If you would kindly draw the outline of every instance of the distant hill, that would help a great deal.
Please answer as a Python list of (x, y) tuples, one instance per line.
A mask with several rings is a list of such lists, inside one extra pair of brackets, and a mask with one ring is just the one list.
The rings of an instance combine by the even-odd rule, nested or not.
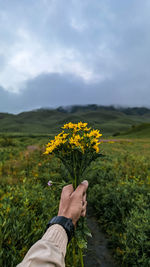
[(142, 123), (142, 124), (135, 126), (134, 124), (129, 130), (122, 135), (127, 135), (129, 137), (136, 137), (134, 138), (138, 137), (136, 138), (141, 137), (150, 138), (150, 123)]
[(128, 132), (132, 127), (138, 127), (139, 124), (146, 123), (150, 123), (150, 109), (146, 108), (117, 108), (110, 106), (87, 105), (83, 106), (77, 105), (76, 106), (60, 107), (56, 109), (40, 109), (27, 112), (23, 112), (17, 115), (4, 113), (0, 113), (0, 132), (7, 133), (38, 133), (45, 134), (56, 133), (64, 123), (71, 121), (74, 122), (82, 121), (84, 122), (88, 122), (90, 126), (100, 129), (104, 135), (116, 135), (120, 134), (124, 132)]

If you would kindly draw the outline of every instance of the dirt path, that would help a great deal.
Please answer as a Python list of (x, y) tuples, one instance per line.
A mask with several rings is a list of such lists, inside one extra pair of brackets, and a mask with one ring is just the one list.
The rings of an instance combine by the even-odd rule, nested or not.
[(88, 225), (90, 229), (92, 234), (92, 238), (89, 238), (88, 243), (88, 251), (84, 259), (84, 261), (85, 267), (117, 267), (117, 265), (114, 260), (109, 249), (107, 247), (108, 241), (105, 235), (101, 232), (98, 224), (96, 220), (93, 216), (87, 215)]

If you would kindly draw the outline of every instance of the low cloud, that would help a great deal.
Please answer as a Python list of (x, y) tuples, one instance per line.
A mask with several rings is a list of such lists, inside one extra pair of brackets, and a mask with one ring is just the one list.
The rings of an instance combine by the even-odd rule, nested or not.
[(88, 104), (110, 105), (135, 106), (145, 106), (150, 107), (149, 102), (150, 97), (150, 93), (147, 89), (143, 87), (143, 98), (141, 97), (140, 84), (135, 87), (132, 87), (132, 90), (127, 92), (128, 86), (131, 81), (124, 78), (124, 83), (122, 83), (123, 79), (120, 75), (117, 80), (105, 80), (104, 82), (87, 84), (80, 78), (76, 76), (69, 74), (62, 74), (54, 73), (52, 74), (42, 74), (33, 79), (29, 80), (24, 88), (21, 92), (17, 93), (13, 93), (7, 92), (2, 88), (0, 88), (0, 110), (4, 112), (12, 112), (17, 113), (22, 111), (27, 110), (35, 109), (43, 107), (54, 108), (61, 105)]

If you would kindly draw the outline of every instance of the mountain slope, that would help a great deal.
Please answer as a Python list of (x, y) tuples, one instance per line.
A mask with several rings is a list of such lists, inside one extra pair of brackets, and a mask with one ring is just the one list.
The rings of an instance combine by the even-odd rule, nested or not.
[(0, 132), (33, 133), (56, 133), (60, 128), (63, 124), (70, 121), (75, 122), (81, 121), (88, 122), (90, 126), (100, 129), (104, 134), (108, 135), (112, 135), (118, 133), (126, 132), (130, 129), (132, 125), (136, 126), (142, 123), (150, 123), (150, 109), (144, 108), (130, 108), (126, 109), (120, 108), (99, 106), (95, 105), (89, 105), (83, 106), (60, 107), (56, 109), (41, 109), (27, 112), (23, 112), (16, 115), (12, 114), (0, 113)]
[(139, 137), (150, 138), (150, 123), (142, 123), (142, 124), (135, 126), (134, 125), (131, 127), (132, 128), (123, 134), (126, 135), (129, 137), (137, 137), (137, 138)]

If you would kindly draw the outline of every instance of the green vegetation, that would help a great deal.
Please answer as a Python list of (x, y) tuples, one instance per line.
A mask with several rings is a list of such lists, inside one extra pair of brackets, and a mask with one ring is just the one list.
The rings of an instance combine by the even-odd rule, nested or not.
[(44, 134), (53, 133), (57, 133), (61, 126), (66, 123), (70, 121), (74, 122), (83, 121), (88, 122), (91, 127), (99, 129), (106, 135), (117, 135), (124, 132), (128, 131), (132, 126), (132, 125), (136, 126), (142, 123), (150, 123), (150, 110), (145, 108), (128, 108), (126, 109), (110, 107), (106, 107), (94, 105), (89, 105), (87, 106), (73, 106), (66, 109), (61, 107), (57, 109), (41, 109), (33, 111), (25, 112), (15, 115), (10, 114), (0, 113), (0, 132), (9, 133), (33, 133), (40, 133)]
[(123, 141), (112, 144), (103, 144), (103, 148), (107, 157), (102, 161), (97, 162), (97, 164), (93, 164), (87, 175), (89, 182), (90, 180), (89, 202), (92, 206), (96, 216), (101, 226), (108, 235), (110, 239), (110, 246), (112, 249), (117, 260), (120, 261), (121, 266), (150, 266), (150, 260), (149, 256), (150, 244), (149, 236), (150, 228), (150, 139), (145, 140), (132, 140), (132, 142)]
[[(150, 260), (149, 256), (150, 246), (150, 241), (149, 237), (150, 229), (150, 137), (149, 110), (134, 110), (119, 111), (115, 109), (109, 109), (102, 112), (102, 108), (93, 105), (87, 113), (82, 108), (76, 107), (75, 110), (68, 112), (64, 110), (42, 110), (35, 112), (18, 114), (24, 121), (24, 128), (28, 120), (29, 127), (25, 131), (17, 132), (18, 131), (4, 133), (2, 127), (9, 126), (8, 122), (12, 121), (13, 128), (13, 117), (17, 121), (14, 127), (18, 127), (18, 120), (15, 115), (6, 114), (6, 118), (1, 113), (0, 121), (2, 121), (0, 138), (0, 179), (1, 183), (0, 194), (0, 266), (14, 266), (21, 261), (27, 251), (33, 243), (40, 239), (44, 232), (46, 224), (57, 212), (61, 189), (65, 183), (69, 182), (68, 172), (59, 160), (52, 156), (43, 155), (44, 150), (49, 138), (52, 138), (59, 125), (72, 118), (85, 121), (89, 120), (92, 125), (97, 125), (101, 131), (100, 121), (104, 120), (102, 124), (105, 129), (106, 133), (111, 135), (120, 131), (123, 133), (119, 137), (113, 137), (115, 142), (110, 143), (105, 142), (100, 145), (102, 154), (106, 157), (97, 159), (87, 170), (85, 175), (89, 182), (88, 197), (88, 202), (92, 209), (99, 223), (110, 239), (110, 243), (114, 256), (118, 261), (120, 266), (150, 266)], [(66, 261), (66, 267), (72, 267), (72, 248), (70, 247), (67, 254)], [(39, 132), (34, 131), (28, 132), (29, 129), (33, 129), (35, 124), (32, 124), (32, 120), (37, 123)], [(48, 187), (47, 183), (50, 179), (58, 184)], [(47, 116), (47, 125), (52, 125), (43, 127), (43, 118)], [(51, 122), (49, 118), (49, 113), (53, 113)], [(108, 113), (111, 118), (106, 121)], [(85, 114), (80, 117), (80, 113)], [(56, 118), (59, 120), (57, 125)], [(50, 129), (53, 124), (52, 132)], [(50, 130), (51, 135), (47, 134)], [(80, 259), (76, 258), (77, 263)], [(45, 113), (44, 117), (41, 113)], [(124, 124), (124, 128), (120, 127)]]
[(149, 138), (150, 136), (150, 123), (142, 123), (142, 124), (135, 126), (134, 124), (129, 130), (122, 135), (127, 135), (128, 137), (141, 138), (146, 137), (144, 138)]

